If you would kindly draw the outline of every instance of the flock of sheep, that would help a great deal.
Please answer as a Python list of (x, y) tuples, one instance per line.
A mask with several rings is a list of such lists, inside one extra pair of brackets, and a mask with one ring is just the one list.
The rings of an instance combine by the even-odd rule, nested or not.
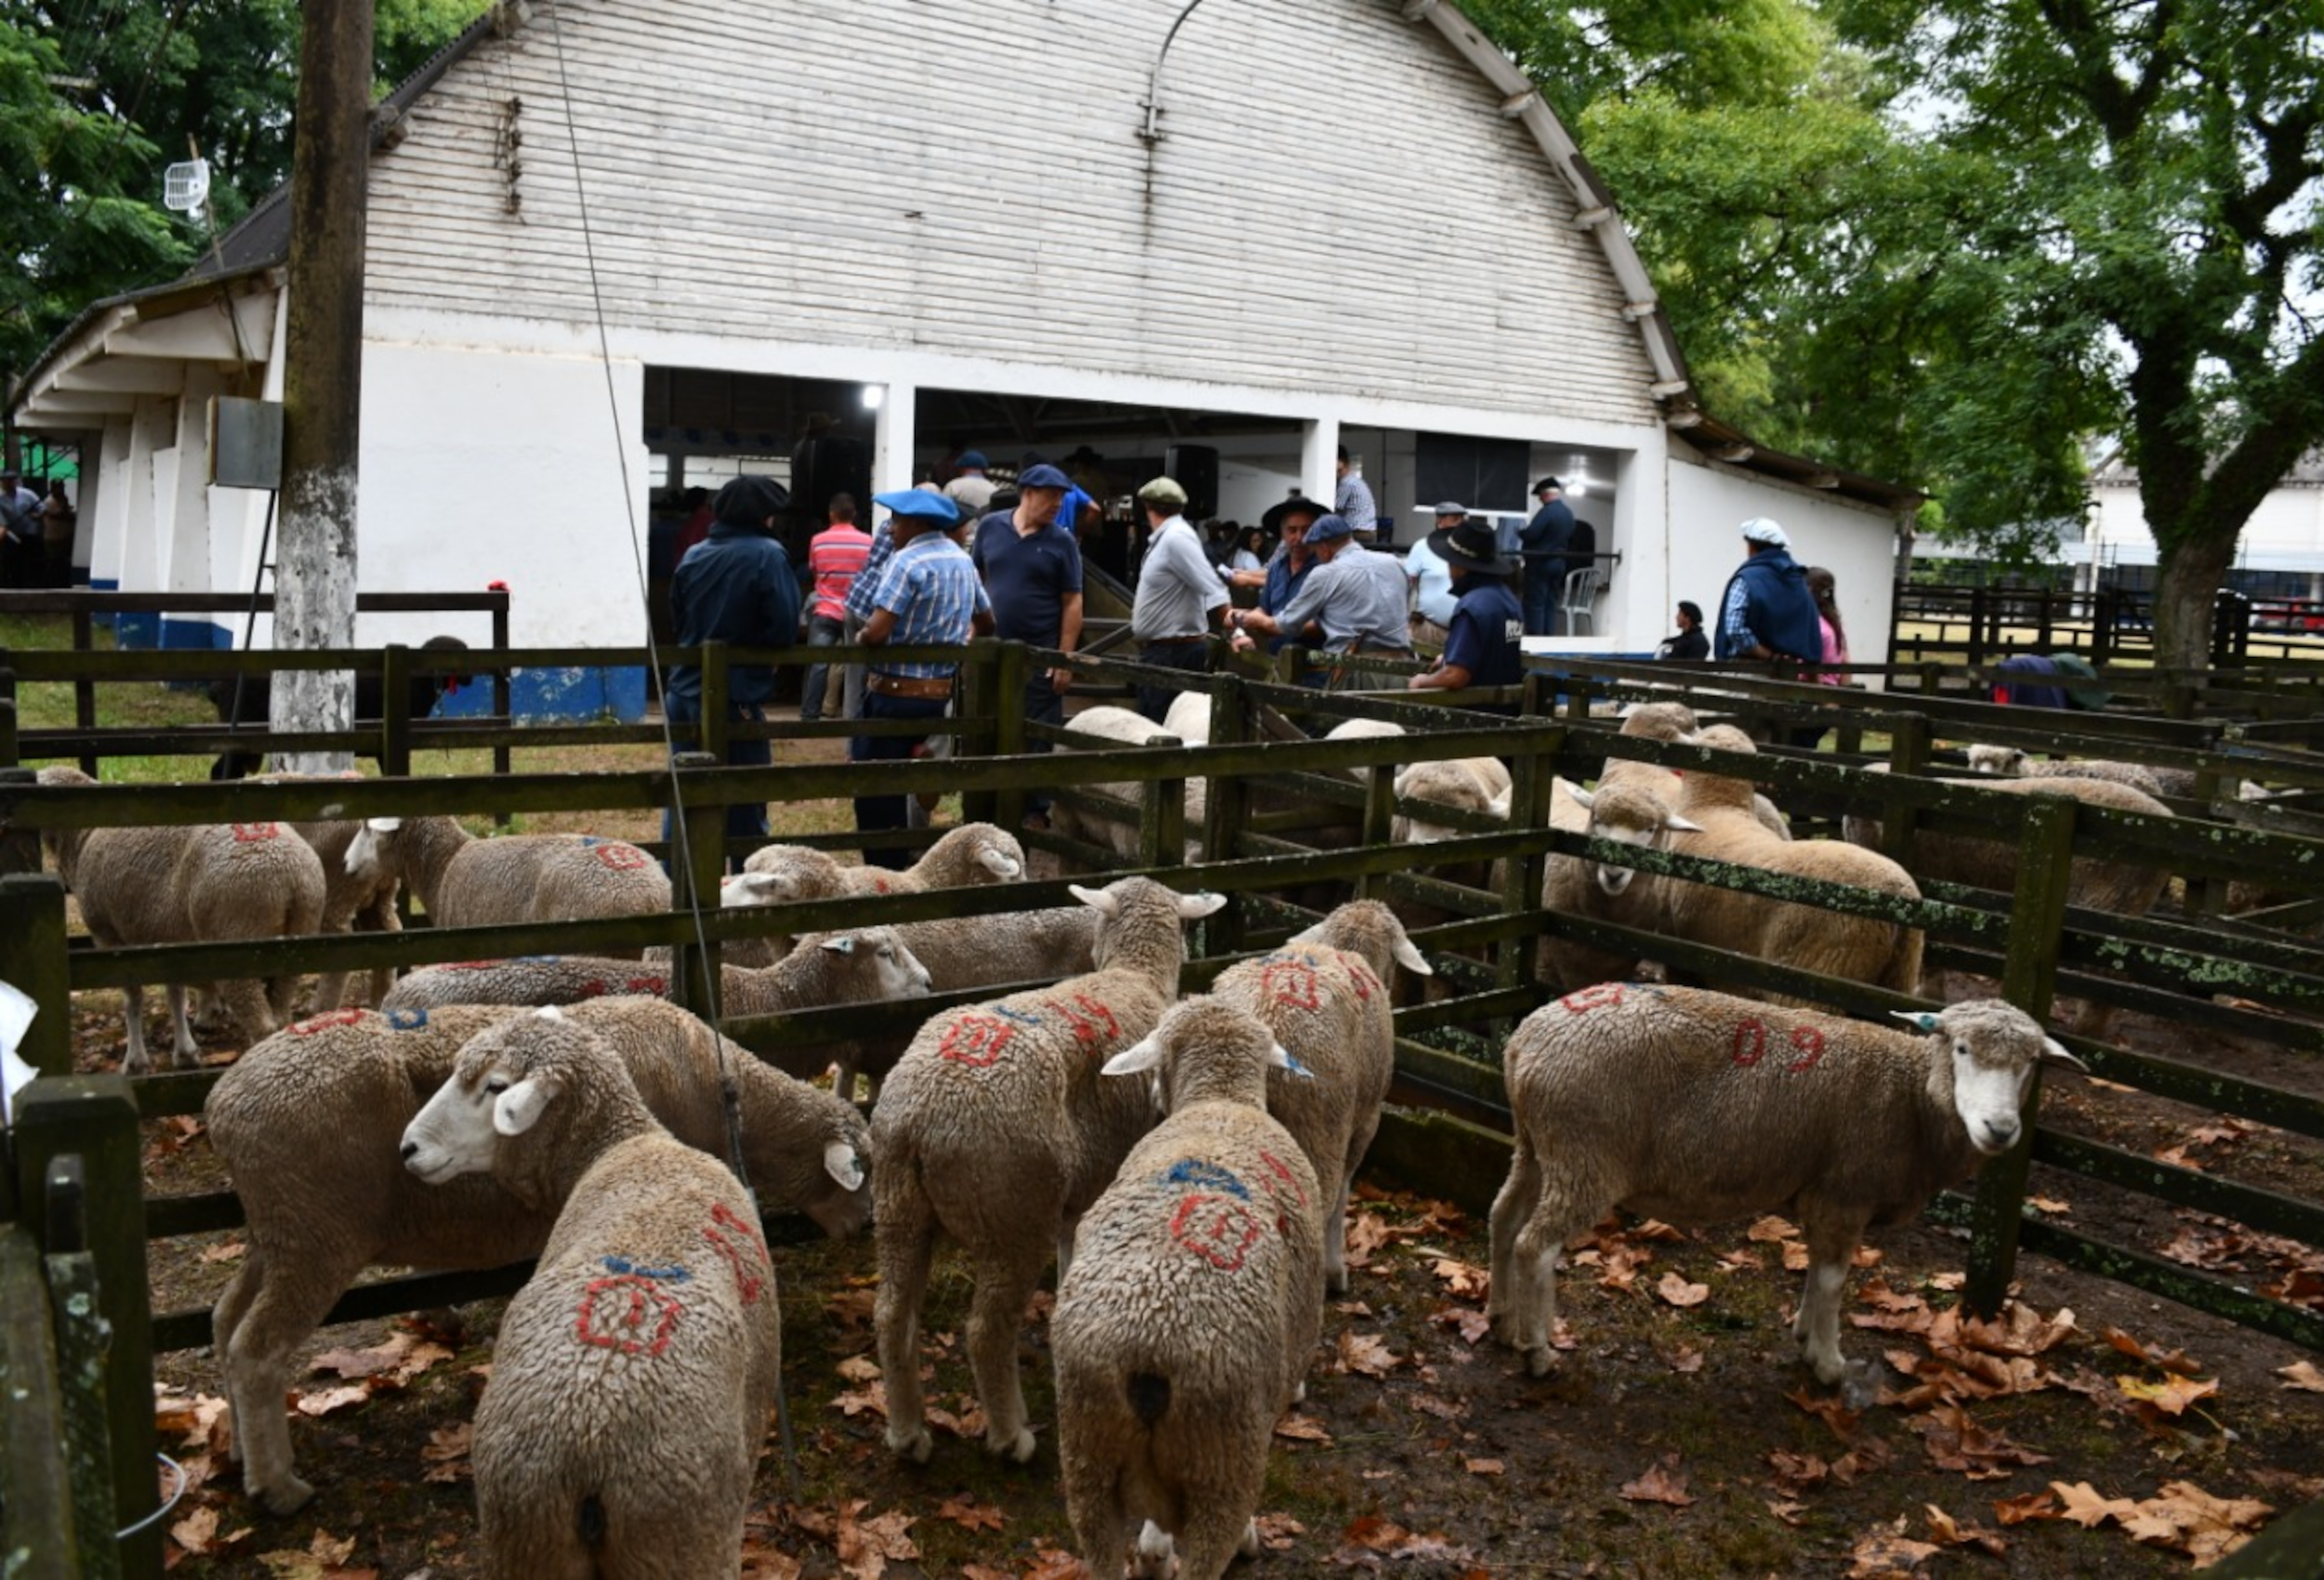
[[(801, 1211), (836, 1237), (876, 1223), (878, 1343), (891, 1450), (928, 1460), (919, 1322), (937, 1245), (957, 1244), (975, 1280), (965, 1343), (991, 1451), (1020, 1463), (1035, 1454), (1017, 1360), (1027, 1301), (1055, 1256), (1054, 1352), (1061, 1477), (1077, 1542), (1095, 1573), (1213, 1576), (1251, 1550), (1272, 1428), (1301, 1392), (1329, 1292), (1344, 1290), (1346, 1205), (1393, 1074), (1393, 980), (1431, 968), (1388, 906), (1362, 900), (1182, 998), (1185, 925), (1225, 902), (1131, 877), (1073, 891), (1076, 905), (809, 935), (727, 952), (724, 1006), (737, 1015), (1016, 986), (929, 1019), (910, 1036), (842, 1048), (835, 1091), (807, 1084), (829, 1060), (772, 1067), (667, 1001), (667, 966), (651, 959), (557, 957), (429, 967), (352, 1008), (343, 981), (319, 983), (319, 1014), (284, 1027), (292, 983), (218, 985), (248, 1047), (211, 1091), (206, 1126), (246, 1210), (246, 1255), (215, 1310), (215, 1334), (250, 1497), (274, 1514), (306, 1503), (281, 1400), (314, 1327), (365, 1267), (484, 1268), (540, 1257), (503, 1323), (473, 1452), (483, 1541), (496, 1573), (732, 1573), (780, 1355), (774, 1266), (757, 1227), (761, 1211)], [(1800, 1217), (1812, 1257), (1793, 1331), (1819, 1380), (1839, 1381), (1838, 1302), (1857, 1242), (2016, 1142), (2038, 1065), (2074, 1061), (2027, 1016), (1995, 1000), (1962, 1002), (1888, 1030), (1775, 998), (1641, 982), (1638, 959), (1553, 938), (1536, 962), (1550, 1000), (1518, 1028), (1503, 1057), (1517, 1151), (1491, 1218), (1493, 1328), (1536, 1374), (1551, 1365), (1559, 1247), (1618, 1205), (1687, 1225), (1782, 1207)], [(399, 884), (447, 926), (666, 911), (667, 879), (637, 846), (574, 835), (473, 839), (447, 818), (94, 831), (50, 839), (90, 934), (104, 946), (392, 926)], [(1556, 856), (1548, 863), (1545, 905), (1914, 993), (1922, 968), (1914, 928)], [(1609, 760), (1591, 792), (1560, 781), (1553, 821), (1603, 836), (1917, 899), (1914, 877), (1859, 840), (1792, 840), (1783, 816), (1745, 780)], [(1021, 879), (1024, 852), (1007, 832), (975, 823), (949, 832), (907, 873), (876, 873), (797, 846), (761, 849), (728, 885), (728, 903), (760, 904)], [(1410, 767), (1403, 795), (1505, 818), (1510, 780), (1497, 761)], [(1664, 704), (1632, 711), (1624, 732), (1748, 750), (1749, 740)], [(2000, 784), (2166, 813), (2144, 788), (2106, 779), (2017, 778)], [(1977, 841), (1922, 837), (1925, 873), (1975, 884)], [(2115, 872), (2079, 873), (2120, 911), (2155, 899)], [(193, 1051), (181, 992), (171, 989), (176, 1058)], [(127, 1069), (148, 1067), (131, 988)], [(1448, 832), (1406, 817), (1397, 837), (1424, 842)], [(878, 1086), (868, 1123), (852, 1100), (858, 1075)]]

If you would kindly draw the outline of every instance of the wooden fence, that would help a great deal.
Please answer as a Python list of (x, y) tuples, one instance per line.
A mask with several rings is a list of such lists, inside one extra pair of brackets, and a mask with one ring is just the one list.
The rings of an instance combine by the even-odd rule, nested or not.
[[(1978, 665), (2020, 652), (2040, 653), (2069, 648), (2095, 665), (2150, 657), (2153, 651), (2153, 597), (2149, 593), (2109, 587), (2086, 592), (2045, 587), (1945, 586), (1899, 582), (1892, 590), (1891, 662), (1917, 662), (1931, 655)], [(2236, 665), (2254, 658), (2315, 659), (2324, 655), (2324, 619), (2311, 625), (2311, 609), (2304, 600), (2259, 599), (2224, 588), (2215, 600), (2212, 656), (2214, 666)]]
[[(2324, 952), (2298, 932), (2324, 903), (2324, 818), (2232, 799), (2240, 776), (2324, 795), (2324, 765), (2278, 738), (2315, 675), (2255, 673), (2123, 681), (2136, 712), (2041, 716), (1951, 697), (1806, 686), (1742, 671), (1567, 661), (1537, 668), (1521, 693), (1469, 697), (1523, 704), (1512, 720), (1380, 693), (1332, 694), (1241, 673), (1194, 678), (1215, 701), (1210, 742), (1040, 754), (1010, 700), (1038, 655), (1010, 645), (974, 646), (952, 761), (722, 768), (714, 755), (640, 770), (436, 779), (36, 788), (0, 773), (0, 829), (606, 810), (676, 810), (693, 836), (674, 914), (574, 923), (102, 951), (72, 944), (59, 886), (30, 875), (0, 880), (0, 960), (42, 1007), (24, 1052), (44, 1073), (31, 1101), (59, 1104), (46, 1154), (108, 1158), (126, 1129), (133, 1178), (136, 1119), (199, 1112), (214, 1071), (67, 1082), (71, 993), (125, 985), (667, 943), (681, 1002), (715, 1019), (718, 945), (735, 938), (1066, 903), (1062, 882), (720, 911), (714, 904), (727, 803), (957, 792), (968, 816), (1007, 816), (1036, 788), (1136, 822), (1138, 856), (1123, 859), (1043, 833), (1025, 839), (1076, 862), (1227, 893), (1235, 902), (1195, 929), (1189, 989), (1305, 922), (1318, 889), (1422, 902), (1450, 919), (1416, 930), (1455, 996), (1399, 1006), (1396, 1103), (1375, 1148), (1376, 1164), (1483, 1211), (1506, 1172), (1509, 1124), (1497, 1052), (1510, 1024), (1547, 997), (1530, 965), (1542, 935), (1607, 941), (1685, 970), (1802, 994), (1860, 1014), (1909, 1006), (1898, 994), (1541, 910), (1541, 876), (1552, 854), (1572, 855), (1925, 928), (1930, 964), (1997, 977), (2003, 995), (2044, 1020), (2060, 992), (2264, 1043), (2307, 1066), (2324, 1050)], [(2018, 847), (2016, 890), (2006, 896), (1929, 883), (1920, 902), (1566, 835), (1545, 826), (1555, 775), (1591, 779), (1609, 756), (1752, 779), (1812, 828), (1856, 808), (1883, 817), (1888, 848), (1908, 864), (1920, 831), (1985, 834)], [(2024, 1215), (2027, 1170), (2033, 1162), (2324, 1247), (2324, 1205), (2158, 1161), (2043, 1124), (2017, 1152), (1987, 1165), (1975, 1196), (1938, 1209), (1973, 1224), (1970, 1297), (1998, 1304), (2019, 1245), (2321, 1349), (2324, 1315)], [(143, 1199), (125, 1182), (125, 1218), (90, 1220), (95, 1276), (113, 1332), (112, 1455), (119, 1506), (152, 1507), (149, 1350), (204, 1343), (207, 1311), (150, 1311), (142, 1275), (145, 1240), (234, 1227), (241, 1208), (230, 1192)], [(2203, 793), (2163, 820), (1937, 783), (1939, 739), (2072, 748), (2195, 769)], [(2201, 1109), (2324, 1139), (2324, 1100), (2292, 1086), (2066, 1036), (2099, 1076)], [(2159, 865), (2187, 879), (2198, 906), (2241, 880), (2299, 890), (2294, 905), (2259, 922), (2118, 918), (2068, 908), (2064, 877), (2074, 856)], [(1736, 755), (1616, 735), (1606, 704), (1673, 696), (1776, 732), (1820, 726), (1849, 749)], [(724, 1022), (725, 1032), (759, 1054), (909, 1029), (932, 1011), (1003, 991), (987, 987), (937, 999)], [(1510, 823), (1399, 800), (1392, 779), (1405, 761), (1486, 755), (1510, 761), (1517, 787)], [(0, 763), (94, 752), (208, 751), (216, 731), (11, 731), (0, 704)], [(516, 1287), (519, 1270), (390, 1280), (350, 1292), (331, 1322), (423, 1308)], [(654, 727), (512, 729), (499, 723), (463, 744), (660, 740)], [(304, 663), (409, 673), (422, 656), (393, 649), (366, 654), (247, 655), (254, 669)], [(545, 662), (625, 663), (632, 655), (503, 650), (457, 655), (469, 671)], [(53, 1256), (56, 1234), (24, 1173), (22, 1140), (8, 1217)], [(441, 727), (390, 717), (376, 742), (392, 770)], [(1387, 844), (1389, 820), (1403, 810), (1462, 831), (1425, 849)], [(1351, 716), (1396, 719), (1412, 734), (1327, 742), (1305, 733)], [(922, 725), (753, 726), (801, 738), (923, 729)], [(1093, 684), (1118, 685), (1149, 672), (1105, 658), (1075, 661)], [(7, 653), (0, 664), (23, 680), (58, 679), (48, 654)], [(711, 691), (732, 662), (808, 654), (700, 653)], [(1204, 822), (1186, 826), (1183, 785), (1198, 776), (1209, 786)], [(0, 1241), (0, 1279), (22, 1278), (23, 1249)], [(1463, 869), (1498, 871), (1491, 888), (1452, 880)], [(1140, 786), (1134, 802), (1097, 793), (1106, 783)], [(716, 722), (680, 744), (720, 747)]]

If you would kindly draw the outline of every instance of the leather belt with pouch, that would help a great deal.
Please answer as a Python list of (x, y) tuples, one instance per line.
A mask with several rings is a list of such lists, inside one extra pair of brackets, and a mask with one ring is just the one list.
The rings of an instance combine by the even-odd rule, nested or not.
[(953, 693), (954, 680), (950, 678), (913, 678), (874, 673), (866, 677), (866, 690), (877, 694), (917, 700), (948, 700)]

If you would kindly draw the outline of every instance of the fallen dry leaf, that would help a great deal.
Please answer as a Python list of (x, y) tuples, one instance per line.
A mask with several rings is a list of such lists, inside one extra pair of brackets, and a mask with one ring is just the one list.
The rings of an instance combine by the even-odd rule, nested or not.
[(2005, 1556), (2008, 1543), (1996, 1533), (1975, 1525), (1963, 1525), (1935, 1504), (1924, 1505), (1932, 1539), (1943, 1547), (1974, 1547), (1996, 1558)]
[(468, 1478), (472, 1472), (468, 1461), (473, 1443), (473, 1422), (462, 1421), (438, 1428), (431, 1432), (429, 1443), (421, 1449), (421, 1457), (429, 1463), (422, 1481), (431, 1483), (449, 1484)]
[(1089, 1580), (1089, 1571), (1075, 1555), (1051, 1547), (1041, 1546), (1037, 1547), (1037, 1555), (1033, 1564), (1023, 1572), (1023, 1580)]
[(882, 1375), (878, 1363), (865, 1356), (852, 1356), (841, 1360), (835, 1369), (845, 1381), (859, 1385), (878, 1381)]
[(240, 1240), (229, 1240), (204, 1249), (200, 1254), (200, 1260), (205, 1263), (216, 1264), (238, 1260), (246, 1254), (246, 1245)]
[(1825, 1480), (1830, 1472), (1830, 1466), (1819, 1455), (1777, 1449), (1770, 1451), (1766, 1456), (1781, 1485), (1787, 1490), (1797, 1491), (1814, 1487)]
[(1860, 1538), (1849, 1555), (1853, 1565), (1847, 1573), (1851, 1580), (1882, 1580), (1890, 1575), (1909, 1574), (1941, 1550), (1936, 1544), (1910, 1539), (1904, 1534), (1905, 1517), (1900, 1516), (1892, 1527), (1876, 1530)]
[(2204, 1369), (2200, 1363), (2190, 1358), (2182, 1350), (2164, 1352), (2157, 1348), (2146, 1345), (2122, 1330), (2109, 1326), (2105, 1329), (2102, 1336), (2106, 1343), (2119, 1352), (2162, 1370), (2190, 1377)]
[(359, 1383), (340, 1387), (309, 1390), (295, 1395), (294, 1406), (299, 1413), (313, 1417), (321, 1417), (367, 1401), (371, 1390)]
[(1799, 1527), (1807, 1508), (1804, 1504), (1790, 1500), (1767, 1500), (1765, 1506), (1771, 1515), (1787, 1526)]
[(1490, 1278), (1488, 1270), (1451, 1258), (1440, 1258), (1433, 1264), (1433, 1274), (1446, 1284), (1446, 1293), (1457, 1298), (1475, 1299), (1485, 1297), (1489, 1292)]
[(1993, 1506), (1998, 1521), (2006, 1528), (2036, 1520), (2053, 1520), (2061, 1517), (2056, 1495), (2050, 1490), (2044, 1489), (2034, 1493), (1996, 1500)]
[(857, 1518), (866, 1500), (852, 1500), (841, 1506), (834, 1545), (841, 1568), (855, 1580), (880, 1580), (890, 1561), (910, 1561), (919, 1558), (919, 1549), (906, 1534), (916, 1520), (899, 1508), (865, 1521)]
[(998, 1506), (977, 1505), (971, 1495), (963, 1494), (947, 1498), (938, 1508), (936, 1517), (955, 1522), (966, 1531), (988, 1530), (997, 1532), (1003, 1528), (1004, 1517)]
[(1818, 1397), (1799, 1389), (1785, 1395), (1786, 1399), (1805, 1412), (1819, 1418), (1843, 1440), (1854, 1438), (1860, 1417), (1838, 1397)]
[(1310, 1417), (1294, 1415), (1278, 1421), (1274, 1429), (1275, 1436), (1290, 1442), (1311, 1442), (1321, 1445), (1330, 1445), (1334, 1440), (1321, 1423)]
[(1657, 1285), (1657, 1294), (1667, 1303), (1676, 1308), (1684, 1309), (1702, 1304), (1709, 1297), (1710, 1288), (1706, 1284), (1691, 1283), (1676, 1272), (1666, 1272)]
[(1358, 1374), (1375, 1378), (1383, 1377), (1405, 1359), (1390, 1350), (1384, 1339), (1376, 1335), (1362, 1335), (1342, 1331), (1337, 1342), (1337, 1369), (1344, 1373)]
[(2137, 1506), (2130, 1499), (2102, 1497), (2088, 1482), (2069, 1484), (2054, 1481), (2050, 1486), (2061, 1505), (2056, 1516), (2093, 1530), (2107, 1521), (2135, 1514)]
[(1628, 1501), (1658, 1503), (1681, 1508), (1690, 1506), (1696, 1500), (1686, 1490), (1687, 1473), (1678, 1468), (1678, 1455), (1670, 1455), (1647, 1468), (1641, 1476), (1620, 1487), (1618, 1495)]
[(1972, 1480), (2004, 1480), (2014, 1468), (2048, 1464), (2050, 1456), (2016, 1443), (1999, 1431), (1976, 1422), (1960, 1403), (1941, 1404), (1910, 1423), (1921, 1433), (1929, 1457), (1940, 1468), (1962, 1473)]
[(2284, 1389), (2324, 1393), (2324, 1371), (2319, 1371), (2314, 1363), (2302, 1361), (2277, 1369), (2276, 1374), (2286, 1380), (2281, 1385)]
[(2070, 1215), (2072, 1209), (2070, 1204), (2062, 1200), (2038, 1195), (2028, 1195), (2026, 1199), (2026, 1205), (2040, 1212), (2053, 1216)]
[(1776, 1216), (1763, 1216), (1751, 1225), (1747, 1232), (1747, 1240), (1765, 1244), (1777, 1243), (1799, 1238), (1800, 1230), (1788, 1220)]
[(1287, 1513), (1262, 1513), (1256, 1517), (1254, 1522), (1262, 1545), (1269, 1550), (1281, 1551), (1290, 1549), (1297, 1537), (1307, 1534), (1307, 1526)]
[(1498, 1477), (1505, 1473), (1504, 1462), (1497, 1458), (1469, 1458), (1464, 1461), (1464, 1468), (1470, 1474), (1484, 1477)]
[(2140, 1404), (2150, 1406), (2167, 1415), (2176, 1417), (2196, 1402), (2217, 1393), (2220, 1385), (2217, 1379), (2198, 1380), (2175, 1376), (2158, 1382), (2148, 1382), (2127, 1375), (2115, 1378), (2117, 1386), (2125, 1397)]
[(356, 1545), (354, 1538), (335, 1538), (319, 1529), (311, 1538), (307, 1551), (326, 1568), (337, 1568), (345, 1566), (352, 1557)]
[(884, 1389), (876, 1382), (835, 1395), (830, 1405), (852, 1418), (866, 1413), (886, 1416), (886, 1403)]

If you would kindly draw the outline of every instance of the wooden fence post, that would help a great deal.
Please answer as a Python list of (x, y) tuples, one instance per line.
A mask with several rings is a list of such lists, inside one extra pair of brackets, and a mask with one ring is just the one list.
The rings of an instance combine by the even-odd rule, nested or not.
[[(138, 1110), (127, 1081), (117, 1075), (39, 1079), (19, 1093), (14, 1131), (19, 1196), (25, 1204), (47, 1203), (52, 1171), (59, 1159), (78, 1155), (86, 1182), (86, 1246), (47, 1244), (51, 1227), (39, 1216), (46, 1250), (64, 1256), (86, 1248), (94, 1257), (100, 1310), (112, 1332), (104, 1383), (114, 1508), (125, 1525), (141, 1520), (157, 1507), (151, 1328)], [(160, 1574), (161, 1532), (154, 1524), (119, 1545), (121, 1573), (141, 1576)]]
[[(1926, 717), (1915, 714), (1898, 717), (1892, 733), (1890, 770), (1893, 774), (1920, 775), (1925, 771), (1930, 749), (1930, 731)], [(1884, 809), (1882, 851), (1910, 872), (1913, 853), (1914, 808), (1892, 804)]]
[[(64, 1380), (56, 1353), (48, 1292), (38, 1248), (31, 1233), (12, 1223), (0, 1222), (0, 1388), (6, 1389), (7, 1407), (0, 1410), (0, 1547), (23, 1580), (81, 1580), (99, 1572), (83, 1558), (77, 1494), (91, 1484), (73, 1481), (60, 1447), (67, 1440)], [(110, 1462), (93, 1485), (111, 1511)], [(110, 1554), (113, 1523), (101, 1527), (104, 1547)]]
[(72, 1073), (72, 1025), (64, 888), (56, 876), (33, 872), (0, 877), (0, 974), (32, 998), (38, 1010), (17, 1052), (44, 1075), (63, 1077)]
[[(1380, 764), (1367, 770), (1365, 801), (1362, 813), (1361, 842), (1367, 848), (1382, 848), (1391, 843), (1395, 797), (1394, 783), (1398, 770), (1396, 764)], [(1357, 880), (1356, 898), (1383, 900), (1387, 899), (1387, 873), (1367, 873)]]
[(1985, 662), (1987, 623), (1987, 589), (1981, 586), (1971, 589), (1969, 618), (1970, 632), (1965, 661), (1972, 665), (1980, 665)]
[[(43, 870), (43, 856), (37, 829), (29, 825), (18, 826), (0, 826), (0, 876), (14, 874), (37, 874)], [(36, 773), (32, 770), (7, 765), (0, 760), (0, 785), (29, 786), (36, 783)], [(9, 714), (7, 704), (0, 704), (0, 735), (5, 735), (5, 726)]]
[[(673, 762), (672, 802), (682, 803), (683, 843), (672, 840), (673, 907), (681, 912), (716, 909), (720, 902), (721, 878), (725, 869), (725, 806), (703, 799), (699, 787), (687, 782), (705, 770), (723, 767), (723, 757), (704, 752), (680, 752)], [(722, 999), (720, 949), (716, 939), (700, 945), (689, 935), (674, 944), (671, 966), (671, 999), (714, 1026), (719, 1022)], [(705, 700), (708, 697), (709, 665), (705, 665)], [(704, 722), (706, 729), (710, 717), (706, 708)]]
[[(1548, 828), (1555, 788), (1554, 760), (1565, 743), (1565, 731), (1557, 731), (1537, 744), (1528, 744), (1513, 763), (1511, 823), (1512, 828)], [(1502, 862), (1500, 913), (1512, 915), (1540, 908), (1548, 854), (1538, 853)], [(1495, 987), (1507, 990), (1532, 980), (1536, 935), (1529, 934), (1503, 941), (1496, 947)], [(1496, 1035), (1505, 1033), (1505, 1023), (1496, 1023)]]
[(392, 777), (408, 777), (411, 770), (411, 715), (410, 711), (411, 650), (403, 644), (391, 644), (383, 649), (381, 664), (381, 766), (383, 774)]
[[(2065, 797), (2027, 797), (2002, 983), (2004, 998), (2045, 1024), (2052, 1007), (2070, 876), (2077, 802)], [(1965, 1297), (1972, 1311), (1990, 1319), (2004, 1304), (2014, 1271), (2041, 1077), (2037, 1068), (2027, 1093), (2024, 1131), (2013, 1150), (1986, 1163), (1979, 1176), (1972, 1218), (1973, 1234)]]
[[(67, 1154), (50, 1160), (43, 1209), (46, 1247), (44, 1268), (62, 1408), (62, 1429), (56, 1441), (72, 1487), (73, 1521), (86, 1579), (121, 1573), (122, 1552), (116, 1534), (125, 1522), (116, 1494), (107, 1387), (112, 1335), (102, 1310), (103, 1290), (88, 1244), (86, 1168), (81, 1154)], [(131, 1510), (126, 1521), (139, 1520), (143, 1510)]]
[[(511, 675), (505, 665), (495, 669), (493, 675), (493, 705), (495, 714), (504, 729), (509, 724), (512, 709)], [(491, 642), (495, 651), (506, 652), (510, 643), (509, 597), (504, 590), (491, 613)], [(493, 747), (495, 772), (504, 776), (511, 772), (512, 761), (510, 745), (505, 736)], [(507, 813), (496, 815), (503, 825), (508, 821)]]
[[(1177, 867), (1185, 862), (1185, 779), (1182, 775), (1148, 781), (1139, 825), (1139, 863), (1146, 868)], [(1158, 734), (1148, 739), (1146, 744), (1170, 750), (1182, 749), (1184, 743), (1177, 737)]]
[[(995, 728), (993, 752), (997, 756), (1023, 756), (1028, 748), (1023, 700), (1029, 652), (1022, 643), (1007, 642), (995, 645), (990, 665), (980, 672), (989, 677), (989, 703)], [(1005, 830), (1015, 831), (1022, 826), (1025, 813), (1026, 791), (1013, 788), (995, 792), (993, 822)]]
[[(11, 698), (0, 696), (0, 768), (13, 768), (21, 762), (16, 702)], [(5, 665), (5, 653), (0, 653), (0, 665)]]

